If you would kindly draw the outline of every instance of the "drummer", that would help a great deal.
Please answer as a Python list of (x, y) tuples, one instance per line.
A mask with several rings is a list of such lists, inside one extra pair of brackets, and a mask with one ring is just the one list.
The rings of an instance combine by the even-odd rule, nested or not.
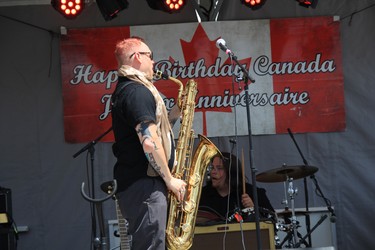
[[(253, 211), (254, 207), (252, 184), (246, 183), (243, 186), (242, 175), (241, 173), (237, 178), (237, 168), (241, 169), (241, 163), (236, 156), (227, 152), (222, 152), (222, 156), (215, 156), (212, 160), (210, 168), (210, 177), (206, 184), (202, 190), (199, 206), (199, 211), (209, 211), (215, 214), (223, 220), (234, 221), (236, 220), (235, 214), (238, 213), (242, 216), (244, 220), (250, 221), (254, 221)], [(271, 213), (274, 214), (274, 210), (266, 194), (266, 190), (262, 188), (257, 188), (258, 202), (259, 205), (261, 218), (268, 218)], [(245, 187), (245, 192), (242, 191)]]

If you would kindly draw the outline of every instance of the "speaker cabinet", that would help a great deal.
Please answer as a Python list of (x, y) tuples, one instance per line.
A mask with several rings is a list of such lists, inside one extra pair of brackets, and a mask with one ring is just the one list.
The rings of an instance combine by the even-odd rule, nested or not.
[(14, 231), (12, 227), (12, 209), (11, 194), (11, 190), (9, 189), (4, 188), (0, 187), (0, 214), (2, 219), (3, 217), (2, 223), (0, 223), (0, 249), (3, 250), (14, 250), (16, 249), (15, 242), (15, 238)]
[[(247, 222), (242, 224), (242, 229), (240, 223), (230, 224), (222, 224), (210, 226), (196, 226), (194, 235), (193, 244), (191, 248), (193, 250), (222, 249), (230, 249), (232, 250), (243, 249), (243, 241), (247, 250), (254, 250), (258, 249), (257, 240), (256, 224), (253, 222)], [(260, 222), (260, 234), (262, 249), (275, 249), (274, 238), (274, 225), (271, 223)]]
[(7, 216), (12, 216), (12, 212), (11, 195), (11, 190), (9, 189), (0, 187), (0, 213), (6, 213), (9, 215)]

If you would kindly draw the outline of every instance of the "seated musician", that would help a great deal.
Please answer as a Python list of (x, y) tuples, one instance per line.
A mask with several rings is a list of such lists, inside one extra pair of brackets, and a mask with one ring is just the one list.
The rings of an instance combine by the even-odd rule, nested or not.
[[(253, 195), (252, 185), (248, 183), (245, 183), (245, 193), (243, 191), (241, 167), (241, 163), (235, 155), (226, 152), (222, 152), (223, 157), (219, 156), (215, 156), (212, 160), (210, 168), (210, 177), (206, 184), (202, 189), (197, 220), (197, 225), (202, 224), (215, 222), (238, 221), (242, 218), (245, 221), (255, 221)], [(274, 214), (274, 210), (266, 194), (266, 190), (262, 188), (257, 188), (258, 201), (260, 218), (263, 220), (271, 216), (269, 214)], [(237, 177), (237, 163), (240, 174)], [(237, 216), (241, 214), (241, 218)]]

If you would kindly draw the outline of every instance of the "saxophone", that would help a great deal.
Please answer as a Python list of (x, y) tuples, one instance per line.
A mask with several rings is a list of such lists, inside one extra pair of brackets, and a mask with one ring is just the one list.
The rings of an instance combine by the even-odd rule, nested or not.
[[(181, 250), (188, 249), (192, 246), (196, 219), (203, 181), (208, 166), (215, 155), (222, 155), (217, 148), (209, 139), (204, 136), (199, 134), (199, 142), (197, 146), (192, 159), (191, 158), (191, 153), (194, 142), (194, 132), (192, 128), (194, 116), (195, 104), (195, 99), (197, 92), (197, 83), (193, 80), (189, 80), (186, 84), (185, 91), (182, 84), (179, 80), (172, 77), (167, 78), (180, 86), (177, 105), (179, 105), (182, 114), (180, 131), (176, 149), (176, 156), (177, 164), (172, 170), (172, 175), (185, 181), (187, 185), (184, 201), (179, 202), (175, 196), (170, 194), (168, 198), (169, 202), (169, 212), (166, 233), (166, 245), (168, 249), (177, 250)], [(184, 100), (180, 97), (183, 95), (185, 96)]]

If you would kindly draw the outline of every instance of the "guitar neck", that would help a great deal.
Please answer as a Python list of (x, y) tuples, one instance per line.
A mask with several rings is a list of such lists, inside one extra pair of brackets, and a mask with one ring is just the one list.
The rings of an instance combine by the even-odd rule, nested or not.
[(128, 236), (127, 226), (127, 222), (123, 216), (122, 215), (118, 202), (117, 198), (115, 201), (116, 207), (116, 212), (118, 223), (118, 232), (120, 236), (120, 246), (121, 250), (130, 250), (130, 236)]

